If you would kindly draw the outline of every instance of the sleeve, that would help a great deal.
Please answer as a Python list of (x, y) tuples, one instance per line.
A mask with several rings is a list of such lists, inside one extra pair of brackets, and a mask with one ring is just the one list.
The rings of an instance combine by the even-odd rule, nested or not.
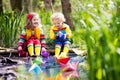
[(41, 31), (40, 37), (41, 47), (45, 47), (46, 45), (45, 36), (43, 32), (43, 30), (44, 29), (40, 28), (40, 33)]
[(26, 29), (24, 28), (22, 31), (21, 36), (20, 34), (20, 38), (18, 42), (18, 46), (22, 46), (25, 40), (26, 33)]
[(72, 36), (72, 34), (69, 26), (67, 24), (66, 29), (67, 38), (71, 38)]
[(45, 47), (46, 46), (45, 35), (43, 34), (40, 35), (41, 47)]
[(50, 39), (55, 40), (55, 35), (53, 31), (53, 26), (50, 30)]

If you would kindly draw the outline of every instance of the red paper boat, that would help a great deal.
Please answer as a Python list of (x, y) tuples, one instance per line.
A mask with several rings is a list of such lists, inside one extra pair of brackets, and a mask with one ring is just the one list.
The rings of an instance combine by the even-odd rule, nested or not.
[(56, 58), (56, 62), (58, 63), (67, 64), (67, 62), (68, 62), (70, 58), (68, 57), (66, 58), (59, 58), (61, 59)]

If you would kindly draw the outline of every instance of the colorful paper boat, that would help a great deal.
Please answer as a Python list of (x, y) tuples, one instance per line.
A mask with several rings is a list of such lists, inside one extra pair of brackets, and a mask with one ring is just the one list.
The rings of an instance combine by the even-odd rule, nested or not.
[(34, 63), (29, 70), (29, 72), (31, 72), (35, 74), (38, 74), (42, 72), (41, 68), (35, 63)]
[(33, 59), (33, 63), (37, 63), (35, 64), (41, 65), (42, 63), (42, 59), (39, 57), (37, 57), (34, 61)]
[(56, 57), (56, 62), (62, 64), (67, 64), (67, 62), (71, 59), (68, 57), (66, 58), (59, 58), (61, 59), (57, 58)]

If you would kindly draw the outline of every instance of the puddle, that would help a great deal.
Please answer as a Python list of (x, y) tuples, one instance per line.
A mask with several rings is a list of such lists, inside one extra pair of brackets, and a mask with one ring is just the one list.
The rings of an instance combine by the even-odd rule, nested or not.
[[(70, 59), (66, 65), (62, 65), (57, 63), (54, 57), (50, 56), (50, 57), (47, 62), (42, 63), (38, 62), (34, 62), (34, 60), (37, 58), (33, 57), (21, 57), (7, 58), (3, 59), (5, 58), (0, 58), (0, 71), (2, 70), (4, 72), (0, 72), (0, 75), (1, 79), (4, 80), (89, 80), (88, 77), (88, 69), (85, 68), (86, 61), (84, 57), (78, 56), (74, 54), (70, 54)], [(72, 66), (72, 70), (71, 68)]]

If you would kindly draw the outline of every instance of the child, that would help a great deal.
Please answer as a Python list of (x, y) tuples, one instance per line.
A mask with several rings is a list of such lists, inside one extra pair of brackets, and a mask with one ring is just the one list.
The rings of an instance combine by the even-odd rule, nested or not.
[[(71, 31), (68, 25), (64, 23), (65, 21), (64, 15), (61, 13), (55, 13), (51, 16), (51, 20), (53, 24), (53, 25), (50, 30), (50, 38), (55, 41), (55, 57), (60, 58), (62, 57), (63, 58), (67, 57), (67, 53), (68, 55), (70, 41), (69, 40), (71, 37)], [(60, 53), (62, 46), (63, 48), (63, 53), (62, 51), (60, 55)]]
[[(43, 51), (44, 50), (45, 50), (44, 46), (45, 48), (45, 39), (43, 34), (42, 33), (42, 29), (41, 28), (42, 24), (41, 26), (39, 15), (36, 13), (29, 13), (27, 16), (27, 23), (23, 30), (22, 31), (19, 42), (18, 43), (18, 50), (21, 51), (22, 49), (23, 44), (26, 40), (27, 44), (27, 48), (30, 56), (37, 55), (35, 56), (39, 56), (41, 51), (41, 47)], [(35, 55), (34, 53), (35, 51)]]

